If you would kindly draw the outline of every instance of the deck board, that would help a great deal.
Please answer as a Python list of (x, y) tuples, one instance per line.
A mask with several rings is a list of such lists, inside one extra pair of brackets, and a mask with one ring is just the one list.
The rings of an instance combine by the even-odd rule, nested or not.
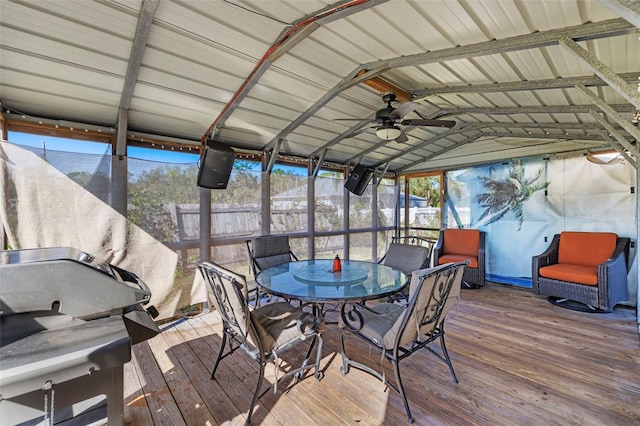
[[(635, 309), (619, 306), (610, 314), (589, 314), (558, 308), (526, 289), (490, 283), (482, 289), (463, 291), (460, 301), (452, 310), (446, 320), (447, 345), (460, 383), (454, 384), (447, 367), (426, 350), (415, 354), (401, 362), (402, 375), (416, 425), (470, 425), (475, 424), (510, 425), (599, 425), (603, 424), (634, 425), (640, 423), (640, 347)], [(132, 361), (125, 366), (125, 420), (127, 424), (183, 424), (192, 425), (243, 424), (256, 382), (259, 366), (240, 350), (222, 361), (215, 381), (208, 378), (221, 342), (221, 320), (215, 311), (161, 326), (164, 333), (134, 347)], [(318, 383), (311, 372), (299, 383), (285, 382), (279, 385), (277, 393), (269, 392), (257, 403), (252, 423), (264, 425), (300, 425), (355, 424), (362, 425), (407, 424), (401, 397), (369, 375), (354, 368), (345, 376), (340, 373), (339, 333), (335, 325), (326, 325), (322, 363), (325, 377)], [(380, 367), (380, 354), (347, 333), (346, 342), (349, 356), (373, 367)], [(284, 355), (281, 370), (286, 371), (305, 355), (306, 346), (300, 345)], [(267, 364), (264, 388), (275, 379), (274, 365)], [(385, 373), (393, 379), (393, 371), (385, 361)]]

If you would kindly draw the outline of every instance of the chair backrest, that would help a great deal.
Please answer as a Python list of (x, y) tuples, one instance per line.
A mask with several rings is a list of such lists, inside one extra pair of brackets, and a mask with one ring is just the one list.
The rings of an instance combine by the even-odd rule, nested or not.
[(213, 295), (212, 302), (215, 308), (219, 313), (226, 328), (230, 330), (237, 338), (240, 344), (247, 340), (257, 348), (259, 343), (250, 318), (250, 313), (249, 306), (247, 302), (247, 284), (244, 276), (233, 272), (223, 267), (212, 262), (202, 262), (198, 261), (196, 264), (205, 280), (209, 285)]
[(615, 250), (618, 237), (616, 233), (600, 232), (575, 232), (565, 231), (560, 234), (560, 238), (558, 252), (558, 262), (571, 264), (597, 267), (611, 256)]
[(457, 254), (477, 257), (480, 243), (480, 231), (476, 229), (445, 229), (442, 231), (443, 245), (443, 250), (445, 254)]
[(277, 236), (265, 236), (257, 237), (250, 241), (251, 247), (247, 241), (247, 245), (253, 271), (256, 274), (269, 267), (287, 263), (293, 260), (298, 260), (290, 249), (289, 242), (289, 237), (285, 235), (279, 235)]
[(404, 315), (400, 316), (392, 328), (384, 337), (384, 344), (388, 347), (395, 345), (402, 346), (414, 340), (419, 336), (426, 335), (441, 325), (447, 313), (456, 302), (459, 296), (464, 271), (469, 262), (462, 262), (458, 263), (451, 263), (413, 272), (409, 290), (409, 301)]
[(399, 269), (409, 277), (413, 271), (419, 270), (427, 267), (430, 260), (431, 251), (431, 247), (416, 245), (397, 243), (391, 243), (384, 258), (381, 263), (385, 265), (394, 267)]
[(436, 241), (432, 239), (419, 236), (409, 235), (397, 237), (392, 237), (392, 242), (408, 244), (415, 245), (424, 246), (432, 248), (435, 244)]

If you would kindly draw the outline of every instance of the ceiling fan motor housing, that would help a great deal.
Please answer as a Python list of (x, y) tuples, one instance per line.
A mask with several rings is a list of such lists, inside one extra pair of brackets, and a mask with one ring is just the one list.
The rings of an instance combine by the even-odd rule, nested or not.
[(392, 113), (391, 112), (395, 110), (395, 108), (394, 108), (390, 106), (387, 107), (376, 111), (375, 119), (376, 121), (381, 123), (389, 121), (391, 122), (395, 121), (392, 117), (388, 116)]

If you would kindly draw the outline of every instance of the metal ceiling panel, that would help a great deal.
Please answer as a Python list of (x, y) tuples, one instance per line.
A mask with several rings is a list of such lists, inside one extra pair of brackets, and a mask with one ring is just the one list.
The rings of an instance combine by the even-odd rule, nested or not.
[[(245, 12), (244, 10), (224, 2), (192, 2), (188, 1), (170, 2), (162, 1), (153, 19), (158, 21), (155, 25), (164, 25), (169, 29), (185, 37), (211, 44), (212, 47), (216, 46), (221, 50), (226, 50), (234, 52), (241, 56), (248, 56), (257, 59), (261, 57), (281, 31), (281, 25), (257, 15)], [(153, 44), (153, 39), (150, 39), (149, 44)]]
[[(609, 141), (595, 140), (600, 124), (588, 111), (600, 109), (593, 99), (575, 87), (574, 77), (590, 78), (587, 88), (629, 121), (636, 107), (627, 93), (640, 74), (638, 30), (600, 2), (578, 0), (525, 2), (514, 0), (458, 2), (450, 1), (357, 0), (334, 3), (327, 1), (160, 1), (148, 26), (148, 36), (140, 40), (137, 29), (144, 5), (143, 1), (0, 0), (0, 100), (5, 112), (117, 127), (120, 103), (125, 100), (128, 133), (141, 132), (196, 142), (213, 127), (213, 136), (242, 149), (261, 150), (273, 148), (281, 137), (280, 155), (317, 158), (327, 149), (326, 162), (360, 162), (372, 166), (389, 165), (389, 171), (453, 168), (504, 158), (561, 153), (609, 145)], [(457, 121), (455, 131), (439, 128), (401, 126), (410, 139), (405, 143), (380, 141), (372, 128), (376, 112), (385, 107), (380, 95), (393, 89), (418, 94), (416, 110), (404, 118), (443, 118)], [(625, 74), (626, 87), (613, 87), (592, 76)], [(576, 43), (598, 62), (596, 71), (579, 50), (571, 50)], [(375, 88), (355, 75), (366, 68)], [(140, 65), (130, 74), (137, 50), (142, 52)], [(559, 36), (568, 36), (573, 45), (557, 44)], [(362, 134), (349, 134), (360, 127)], [(621, 129), (624, 138), (633, 137)]]
[[(3, 51), (2, 60), (0, 67), (0, 72), (4, 78), (0, 82), (11, 82), (17, 86), (30, 87), (23, 83), (23, 79), (33, 76), (39, 76), (49, 81), (49, 90), (53, 89), (55, 85), (51, 82), (71, 83), (79, 86), (109, 92), (120, 93), (122, 86), (122, 76), (98, 71), (94, 72), (73, 73), (70, 76), (70, 66), (64, 62), (53, 61), (49, 58), (40, 56), (33, 56), (26, 52), (20, 51), (7, 50)], [(19, 73), (19, 78), (12, 78), (7, 74), (10, 70)]]

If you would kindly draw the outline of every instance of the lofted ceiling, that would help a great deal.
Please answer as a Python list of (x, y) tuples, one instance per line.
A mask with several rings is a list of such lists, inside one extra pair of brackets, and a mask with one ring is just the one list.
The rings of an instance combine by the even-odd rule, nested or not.
[[(393, 173), (446, 169), (519, 157), (616, 148), (635, 166), (640, 131), (632, 123), (640, 102), (640, 3), (635, 0), (355, 0), (346, 2), (263, 0), (132, 0), (0, 0), (0, 98), (5, 118), (26, 117), (48, 123), (82, 123), (116, 129), (120, 141), (142, 139), (148, 135), (193, 145), (208, 137), (247, 151), (268, 152), (271, 163), (278, 155), (313, 159), (315, 165), (328, 163), (362, 164)], [(415, 104), (402, 117), (408, 124), (395, 123), (407, 136), (404, 142), (381, 140), (375, 133), (375, 112), (385, 106), (381, 94), (391, 91)], [(455, 120), (454, 127), (415, 126), (412, 122), (432, 119)]]

